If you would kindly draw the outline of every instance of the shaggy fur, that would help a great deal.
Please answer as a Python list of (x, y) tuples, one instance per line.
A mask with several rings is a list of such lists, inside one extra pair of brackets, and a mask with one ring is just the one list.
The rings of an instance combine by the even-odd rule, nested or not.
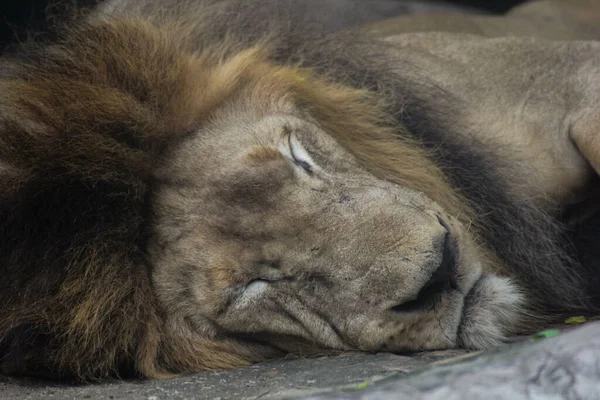
[[(497, 262), (524, 285), (536, 316), (592, 309), (597, 281), (589, 280), (572, 249), (570, 233), (558, 220), (506, 191), (506, 177), (498, 172), (498, 160), (475, 143), (465, 144), (453, 138), (452, 113), (460, 103), (421, 82), (407, 81), (387, 68), (392, 63), (411, 70), (410, 60), (390, 60), (384, 43), (353, 34), (337, 34), (293, 18), (293, 14), (266, 1), (261, 8), (239, 2), (210, 2), (191, 13), (186, 7), (168, 8), (157, 17), (139, 1), (131, 8), (66, 29), (52, 45), (29, 44), (0, 63), (0, 238), (0, 304), (0, 365), (5, 373), (36, 373), (62, 377), (98, 378), (131, 371), (149, 377), (162, 377), (174, 372), (237, 366), (278, 354), (258, 343), (242, 348), (227, 340), (188, 340), (184, 329), (177, 338), (165, 335), (166, 310), (158, 304), (152, 283), (146, 245), (153, 228), (150, 201), (157, 186), (171, 183), (156, 178), (155, 171), (175, 145), (197, 130), (217, 107), (231, 100), (243, 85), (268, 86), (275, 97), (295, 93), (297, 103), (377, 177), (423, 192), (474, 230), (487, 249), (490, 264)], [(580, 228), (574, 235), (589, 238)]]

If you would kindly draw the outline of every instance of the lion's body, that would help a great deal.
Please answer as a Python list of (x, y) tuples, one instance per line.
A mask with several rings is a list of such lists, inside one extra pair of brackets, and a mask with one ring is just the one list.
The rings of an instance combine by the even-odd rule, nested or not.
[[(514, 332), (575, 312), (596, 312), (600, 301), (595, 206), (600, 152), (593, 139), (598, 126), (599, 44), (580, 41), (558, 42), (543, 39), (600, 39), (591, 22), (600, 8), (582, 1), (589, 12), (551, 34), (540, 28), (538, 38), (485, 38), (463, 34), (401, 33), (402, 22), (369, 28), (364, 32), (326, 32), (275, 2), (246, 3), (233, 1), (114, 1), (50, 45), (31, 45), (0, 61), (0, 274), (0, 365), (5, 373), (34, 373), (91, 378), (127, 371), (155, 377), (178, 372), (239, 366), (293, 352), (412, 350), (463, 346), (484, 349)], [(562, 2), (538, 3), (547, 13), (558, 12)], [(531, 10), (524, 8), (517, 18), (525, 18)]]

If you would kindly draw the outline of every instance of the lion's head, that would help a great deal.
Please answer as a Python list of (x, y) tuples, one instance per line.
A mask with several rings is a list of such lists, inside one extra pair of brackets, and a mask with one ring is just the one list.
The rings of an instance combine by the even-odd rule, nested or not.
[(0, 175), (8, 188), (2, 193), (1, 227), (6, 240), (0, 251), (5, 283), (0, 288), (7, 311), (0, 315), (0, 354), (11, 354), (1, 364), (7, 372), (45, 368), (87, 376), (104, 375), (131, 362), (145, 375), (235, 366), (268, 358), (284, 351), (306, 354), (328, 350), (407, 351), (463, 346), (481, 348), (495, 344), (517, 326), (525, 299), (510, 278), (501, 276), (501, 262), (478, 232), (469, 204), (457, 193), (427, 150), (405, 134), (403, 125), (389, 112), (390, 97), (343, 83), (295, 63), (277, 63), (267, 47), (226, 48), (221, 44), (193, 52), (175, 29), (160, 29), (151, 21), (133, 18), (84, 25), (58, 45), (35, 49), (32, 56), (6, 63), (0, 102)]
[[(227, 100), (215, 106), (199, 127), (169, 152), (156, 174), (159, 184), (152, 201), (153, 225), (149, 249), (157, 295), (176, 328), (187, 321), (199, 335), (243, 336), (287, 350), (307, 352), (314, 349), (419, 350), (466, 346), (478, 349), (496, 343), (510, 330), (517, 318), (522, 298), (508, 279), (495, 276), (489, 267), (490, 261), (461, 221), (419, 190), (428, 186), (419, 181), (419, 165), (410, 165), (401, 158), (419, 152), (391, 135), (368, 104), (367, 93), (335, 86), (304, 71), (271, 66), (253, 49), (215, 67), (213, 84), (232, 88)], [(382, 179), (384, 164), (406, 169), (396, 175), (395, 182)], [(445, 182), (428, 182), (434, 195), (444, 200)], [(436, 168), (430, 164), (429, 176), (435, 176)], [(387, 147), (382, 154), (374, 147)], [(225, 71), (236, 71), (231, 77)]]

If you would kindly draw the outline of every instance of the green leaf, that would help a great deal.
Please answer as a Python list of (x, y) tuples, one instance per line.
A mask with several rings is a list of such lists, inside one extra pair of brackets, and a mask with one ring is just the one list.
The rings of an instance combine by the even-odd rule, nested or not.
[(550, 338), (556, 336), (560, 333), (560, 330), (556, 329), (550, 329), (539, 332), (532, 336), (534, 340), (535, 339), (539, 339)]
[(362, 390), (367, 388), (368, 386), (368, 381), (365, 381), (361, 383), (356, 386), (357, 391), (358, 390)]
[(581, 324), (586, 322), (586, 318), (583, 316), (574, 316), (569, 318), (564, 321), (564, 324), (571, 325)]

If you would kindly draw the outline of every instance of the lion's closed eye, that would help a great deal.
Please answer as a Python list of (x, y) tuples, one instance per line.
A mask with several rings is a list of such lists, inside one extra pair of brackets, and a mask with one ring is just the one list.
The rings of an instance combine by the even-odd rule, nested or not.
[(307, 151), (294, 134), (286, 130), (283, 135), (287, 140), (280, 147), (281, 153), (297, 167), (308, 174), (313, 175), (315, 163)]
[(255, 299), (264, 293), (268, 288), (270, 281), (258, 278), (251, 281), (242, 289), (238, 291), (238, 296), (235, 303), (237, 307), (241, 307), (245, 306), (249, 304)]

